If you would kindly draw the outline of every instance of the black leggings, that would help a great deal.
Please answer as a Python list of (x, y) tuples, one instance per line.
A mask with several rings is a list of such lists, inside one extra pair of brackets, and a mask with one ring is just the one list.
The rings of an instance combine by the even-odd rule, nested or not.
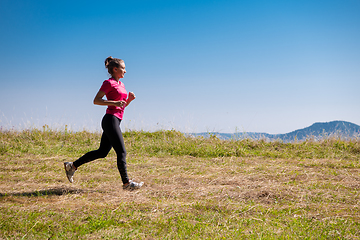
[(123, 184), (125, 184), (129, 182), (126, 165), (126, 152), (123, 137), (121, 132), (120, 125), (121, 120), (113, 115), (105, 114), (102, 120), (103, 135), (102, 135), (99, 149), (92, 151), (88, 152), (73, 163), (77, 169), (81, 165), (100, 158), (105, 158), (108, 154), (112, 147), (113, 147), (117, 155), (117, 166), (121, 176)]

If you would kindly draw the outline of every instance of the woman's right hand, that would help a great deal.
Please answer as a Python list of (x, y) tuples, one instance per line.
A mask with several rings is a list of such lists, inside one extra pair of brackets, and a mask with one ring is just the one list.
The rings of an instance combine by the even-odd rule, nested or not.
[(126, 105), (126, 101), (122, 101), (124, 100), (120, 101), (117, 101), (114, 103), (116, 107), (120, 107), (121, 108), (125, 106)]
[(127, 103), (124, 100), (120, 101), (104, 100), (103, 98), (105, 95), (105, 93), (101, 91), (99, 91), (95, 97), (93, 102), (97, 105), (101, 105), (114, 106), (122, 108), (126, 106)]

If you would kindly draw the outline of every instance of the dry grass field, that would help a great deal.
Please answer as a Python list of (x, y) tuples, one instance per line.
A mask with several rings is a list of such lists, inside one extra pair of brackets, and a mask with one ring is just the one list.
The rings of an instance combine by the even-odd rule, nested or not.
[(360, 140), (344, 141), (337, 139), (330, 139), (320, 142), (287, 143), (245, 140), (239, 141), (225, 141), (212, 137), (207, 139), (187, 137), (176, 131), (142, 132), (128, 132), (124, 134), (128, 155), (128, 172), (132, 179), (145, 182), (142, 189), (130, 192), (122, 190), (122, 185), (116, 166), (116, 156), (112, 150), (109, 156), (79, 167), (74, 176), (74, 184), (69, 183), (64, 173), (63, 162), (74, 160), (86, 152), (98, 148), (99, 134), (84, 132), (74, 133), (53, 131), (45, 127), (41, 130), (31, 130), (20, 132), (0, 131), (0, 239), (360, 239)]

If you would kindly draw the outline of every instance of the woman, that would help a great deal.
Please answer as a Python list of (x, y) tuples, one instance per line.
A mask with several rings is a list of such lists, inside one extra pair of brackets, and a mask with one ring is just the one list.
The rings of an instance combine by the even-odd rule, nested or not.
[[(100, 146), (98, 150), (91, 151), (87, 153), (74, 162), (65, 162), (64, 165), (68, 180), (72, 183), (73, 181), (73, 176), (78, 167), (84, 164), (99, 158), (105, 158), (111, 149), (113, 147), (117, 155), (117, 166), (120, 173), (123, 184), (123, 189), (131, 190), (140, 188), (143, 184), (143, 182), (137, 183), (128, 179), (126, 164), (126, 152), (123, 138), (120, 127), (120, 123), (123, 117), (124, 110), (135, 98), (133, 91), (128, 94), (123, 83), (119, 80), (124, 77), (125, 72), (126, 73), (124, 60), (113, 58), (110, 55), (105, 61), (105, 66), (111, 76), (109, 79), (104, 81), (100, 89), (94, 99), (94, 104), (108, 106), (106, 113), (102, 120), (102, 125), (103, 133), (101, 139)], [(107, 100), (103, 99), (105, 95)]]

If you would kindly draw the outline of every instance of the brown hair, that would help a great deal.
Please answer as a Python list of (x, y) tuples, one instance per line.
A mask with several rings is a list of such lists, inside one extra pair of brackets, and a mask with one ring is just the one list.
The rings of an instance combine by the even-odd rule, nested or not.
[(107, 68), (110, 75), (113, 75), (113, 68), (115, 67), (119, 68), (121, 63), (125, 63), (124, 62), (122, 59), (114, 58), (110, 56), (107, 59), (106, 57), (105, 63), (105, 67)]

